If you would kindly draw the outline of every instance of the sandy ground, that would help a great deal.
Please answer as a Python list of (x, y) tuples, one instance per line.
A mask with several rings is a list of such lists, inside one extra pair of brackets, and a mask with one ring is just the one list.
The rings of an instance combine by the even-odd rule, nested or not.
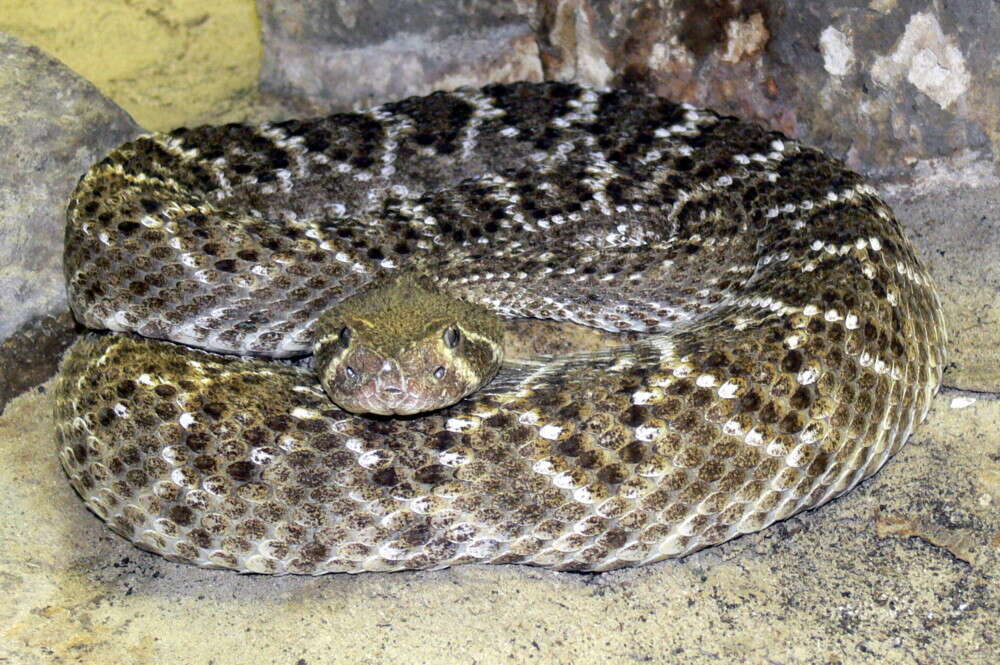
[(946, 387), (909, 445), (874, 478), (838, 501), (769, 529), (677, 561), (599, 575), (559, 573), (519, 566), (470, 566), (435, 572), (270, 578), (196, 569), (143, 553), (111, 533), (79, 501), (64, 478), (55, 456), (50, 396), (44, 385), (12, 401), (0, 418), (0, 590), (0, 663), (42, 663), (227, 665), (233, 663), (316, 665), (326, 663), (376, 664), (609, 663), (919, 663), (976, 665), (1000, 661), (1000, 399), (1000, 189), (954, 189), (894, 196), (895, 207), (940, 281), (952, 335)]

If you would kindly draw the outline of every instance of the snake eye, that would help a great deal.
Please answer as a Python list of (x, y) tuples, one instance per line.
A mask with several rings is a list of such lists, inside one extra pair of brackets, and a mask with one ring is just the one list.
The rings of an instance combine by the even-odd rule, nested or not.
[(357, 380), (359, 376), (358, 372), (351, 366), (345, 367), (345, 372), (348, 378), (352, 380)]
[(450, 348), (456, 348), (461, 340), (461, 336), (457, 327), (451, 326), (444, 331), (443, 338), (446, 344)]
[(445, 369), (443, 366), (439, 366), (434, 372), (433, 375), (435, 379), (440, 380), (444, 377), (445, 373)]
[(351, 339), (351, 330), (348, 326), (344, 326), (339, 330), (338, 340), (340, 344), (346, 347), (349, 343)]

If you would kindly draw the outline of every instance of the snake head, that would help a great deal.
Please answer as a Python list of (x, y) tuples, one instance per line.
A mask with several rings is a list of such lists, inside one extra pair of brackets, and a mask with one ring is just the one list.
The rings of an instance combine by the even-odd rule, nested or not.
[(440, 409), (454, 404), (489, 382), (498, 371), (502, 361), (502, 326), (496, 317), (484, 309), (441, 293), (425, 280), (408, 275), (374, 283), (361, 293), (343, 301), (323, 314), (318, 321), (314, 348), (315, 366), (320, 382), (332, 401), (347, 412), (385, 415), (407, 415)]

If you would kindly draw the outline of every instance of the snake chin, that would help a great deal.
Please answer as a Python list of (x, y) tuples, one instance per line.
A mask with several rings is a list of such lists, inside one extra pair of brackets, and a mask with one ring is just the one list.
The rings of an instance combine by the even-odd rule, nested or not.
[(346, 411), (353, 413), (367, 413), (379, 415), (409, 415), (441, 409), (456, 403), (492, 378), (492, 373), (486, 376), (470, 371), (459, 358), (445, 349), (432, 337), (410, 347), (395, 355), (388, 355), (369, 344), (358, 342), (338, 354), (321, 371), (320, 382), (333, 402)]

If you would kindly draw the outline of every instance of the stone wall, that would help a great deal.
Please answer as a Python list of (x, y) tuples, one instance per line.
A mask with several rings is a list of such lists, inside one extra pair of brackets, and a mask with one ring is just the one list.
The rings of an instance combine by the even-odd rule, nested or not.
[(753, 118), (843, 156), (855, 168), (881, 178), (940, 176), (949, 171), (979, 180), (990, 179), (1000, 144), (1000, 71), (994, 54), (1000, 39), (1000, 4), (987, 0), (948, 3), (925, 0), (845, 0), (835, 3), (803, 3), (792, 0), (395, 0), (245, 0), (206, 3), (195, 0), (78, 3), (71, 0), (9, 0), (0, 16), (0, 28), (62, 60), (150, 129), (233, 120), (251, 114), (259, 74), (260, 88), (295, 112), (315, 112), (363, 105), (437, 89), (501, 80), (554, 78), (603, 85), (634, 87)]
[(880, 178), (957, 176), (961, 180), (991, 181), (1000, 144), (1000, 72), (994, 55), (1000, 39), (1000, 4), (986, 0), (947, 3), (918, 0), (845, 0), (834, 3), (804, 3), (791, 0), (482, 0), (404, 0), (385, 10), (385, 4), (358, 0), (259, 0), (265, 50), (261, 87), (316, 109), (371, 103), (436, 89), (496, 80), (553, 78), (609, 86), (631, 87), (752, 118), (820, 146), (846, 159), (853, 168)]

